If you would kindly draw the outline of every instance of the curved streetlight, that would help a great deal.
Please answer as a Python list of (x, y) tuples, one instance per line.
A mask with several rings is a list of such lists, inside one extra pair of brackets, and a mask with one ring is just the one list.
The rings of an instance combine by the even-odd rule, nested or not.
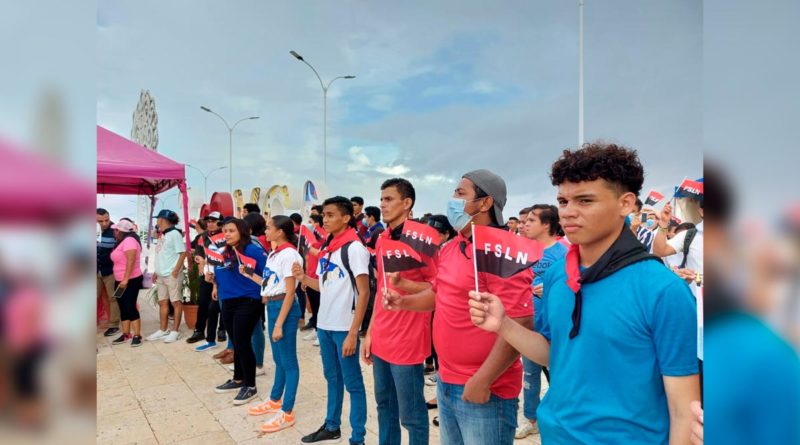
[(332, 83), (338, 79), (353, 79), (357, 76), (352, 75), (338, 76), (330, 80), (326, 85), (319, 74), (313, 66), (309, 63), (299, 54), (293, 50), (289, 53), (298, 60), (306, 64), (314, 73), (318, 79), (323, 92), (323, 132), (324, 130), (323, 139), (323, 183), (327, 184), (327, 93)]
[(217, 113), (213, 111), (209, 108), (204, 106), (200, 106), (201, 110), (208, 112), (215, 115), (222, 120), (229, 132), (229, 192), (233, 195), (232, 180), (232, 135), (234, 130), (239, 123), (246, 120), (250, 120), (259, 119), (258, 116), (245, 117), (235, 122), (232, 126), (228, 124), (227, 120)]
[(207, 194), (207, 180), (209, 176), (215, 172), (229, 167), (225, 166), (221, 166), (211, 170), (207, 173), (205, 173), (200, 169), (187, 163), (186, 166), (191, 168), (199, 172), (203, 177), (204, 181), (203, 196), (203, 200), (205, 201)]

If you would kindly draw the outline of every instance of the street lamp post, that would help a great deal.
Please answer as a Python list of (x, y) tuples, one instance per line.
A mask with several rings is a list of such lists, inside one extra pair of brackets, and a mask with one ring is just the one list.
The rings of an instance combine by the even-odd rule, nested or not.
[(202, 175), (204, 180), (203, 197), (204, 202), (207, 196), (207, 180), (210, 175), (217, 171), (227, 168), (229, 167), (224, 166), (218, 167), (214, 169), (205, 174), (202, 170), (187, 163), (186, 166), (196, 170)]
[(259, 119), (259, 117), (257, 116), (246, 117), (239, 120), (234, 123), (233, 126), (229, 125), (227, 121), (222, 116), (205, 106), (199, 107), (204, 111), (211, 113), (215, 115), (221, 119), (228, 130), (229, 134), (229, 190), (232, 196), (233, 193), (232, 180), (232, 135), (234, 130), (239, 123), (246, 120), (250, 120)]
[(298, 60), (306, 64), (314, 73), (318, 79), (323, 92), (323, 183), (327, 184), (327, 93), (332, 83), (338, 79), (353, 79), (357, 76), (351, 75), (333, 77), (326, 86), (321, 77), (313, 66), (309, 63), (300, 55), (293, 50), (289, 53)]

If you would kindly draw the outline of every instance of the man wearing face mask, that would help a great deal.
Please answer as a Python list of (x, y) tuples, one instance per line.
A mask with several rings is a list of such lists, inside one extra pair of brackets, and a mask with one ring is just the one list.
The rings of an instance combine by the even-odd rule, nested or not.
[(652, 252), (652, 247), (656, 232), (658, 222), (657, 221), (658, 218), (652, 209), (646, 209), (637, 217), (644, 219), (645, 217), (647, 221), (643, 221), (637, 231), (637, 237), (648, 252)]
[[(518, 400), (522, 385), (522, 366), (519, 353), (494, 333), (483, 331), (471, 322), (469, 312), (469, 292), (476, 289), (470, 224), (499, 227), (504, 224), (502, 211), (506, 201), (506, 185), (503, 179), (490, 171), (481, 169), (467, 173), (461, 179), (447, 208), (448, 221), (459, 234), (440, 249), (437, 265), (437, 274), (432, 288), (401, 297), (393, 289), (384, 293), (384, 307), (391, 310), (430, 311), (435, 309), (433, 328), (434, 345), (438, 354), (440, 366), (437, 392), (441, 441), (447, 444), (513, 444), (517, 422)], [(478, 274), (479, 289), (499, 296), (511, 319), (528, 329), (532, 328), (533, 309), (531, 300), (532, 272), (528, 270), (508, 278), (482, 273)]]

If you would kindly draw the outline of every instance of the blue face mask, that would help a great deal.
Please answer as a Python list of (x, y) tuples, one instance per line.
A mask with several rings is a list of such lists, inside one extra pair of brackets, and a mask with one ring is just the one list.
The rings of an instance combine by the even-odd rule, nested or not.
[(369, 225), (366, 218), (363, 218), (362, 221), (362, 225), (367, 228), (369, 228)]
[(649, 220), (651, 219), (647, 220), (646, 224), (648, 228), (652, 228), (655, 224), (656, 223), (655, 220)]
[(449, 222), (455, 231), (461, 231), (470, 222), (474, 215), (468, 215), (465, 211), (466, 200), (458, 198), (452, 198), (448, 201), (447, 208), (447, 217)]

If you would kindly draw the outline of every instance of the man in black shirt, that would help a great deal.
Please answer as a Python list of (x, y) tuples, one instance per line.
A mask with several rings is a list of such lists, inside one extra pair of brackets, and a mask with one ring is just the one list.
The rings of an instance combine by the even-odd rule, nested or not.
[(108, 318), (107, 329), (104, 333), (104, 336), (109, 337), (119, 333), (120, 311), (116, 298), (113, 298), (115, 283), (113, 272), (113, 263), (111, 259), (111, 253), (116, 245), (113, 229), (110, 228), (113, 223), (107, 210), (102, 208), (97, 208), (97, 222), (100, 227), (100, 236), (97, 243), (97, 292), (99, 297), (102, 293), (104, 287), (107, 293), (103, 299), (103, 303), (108, 309)]

